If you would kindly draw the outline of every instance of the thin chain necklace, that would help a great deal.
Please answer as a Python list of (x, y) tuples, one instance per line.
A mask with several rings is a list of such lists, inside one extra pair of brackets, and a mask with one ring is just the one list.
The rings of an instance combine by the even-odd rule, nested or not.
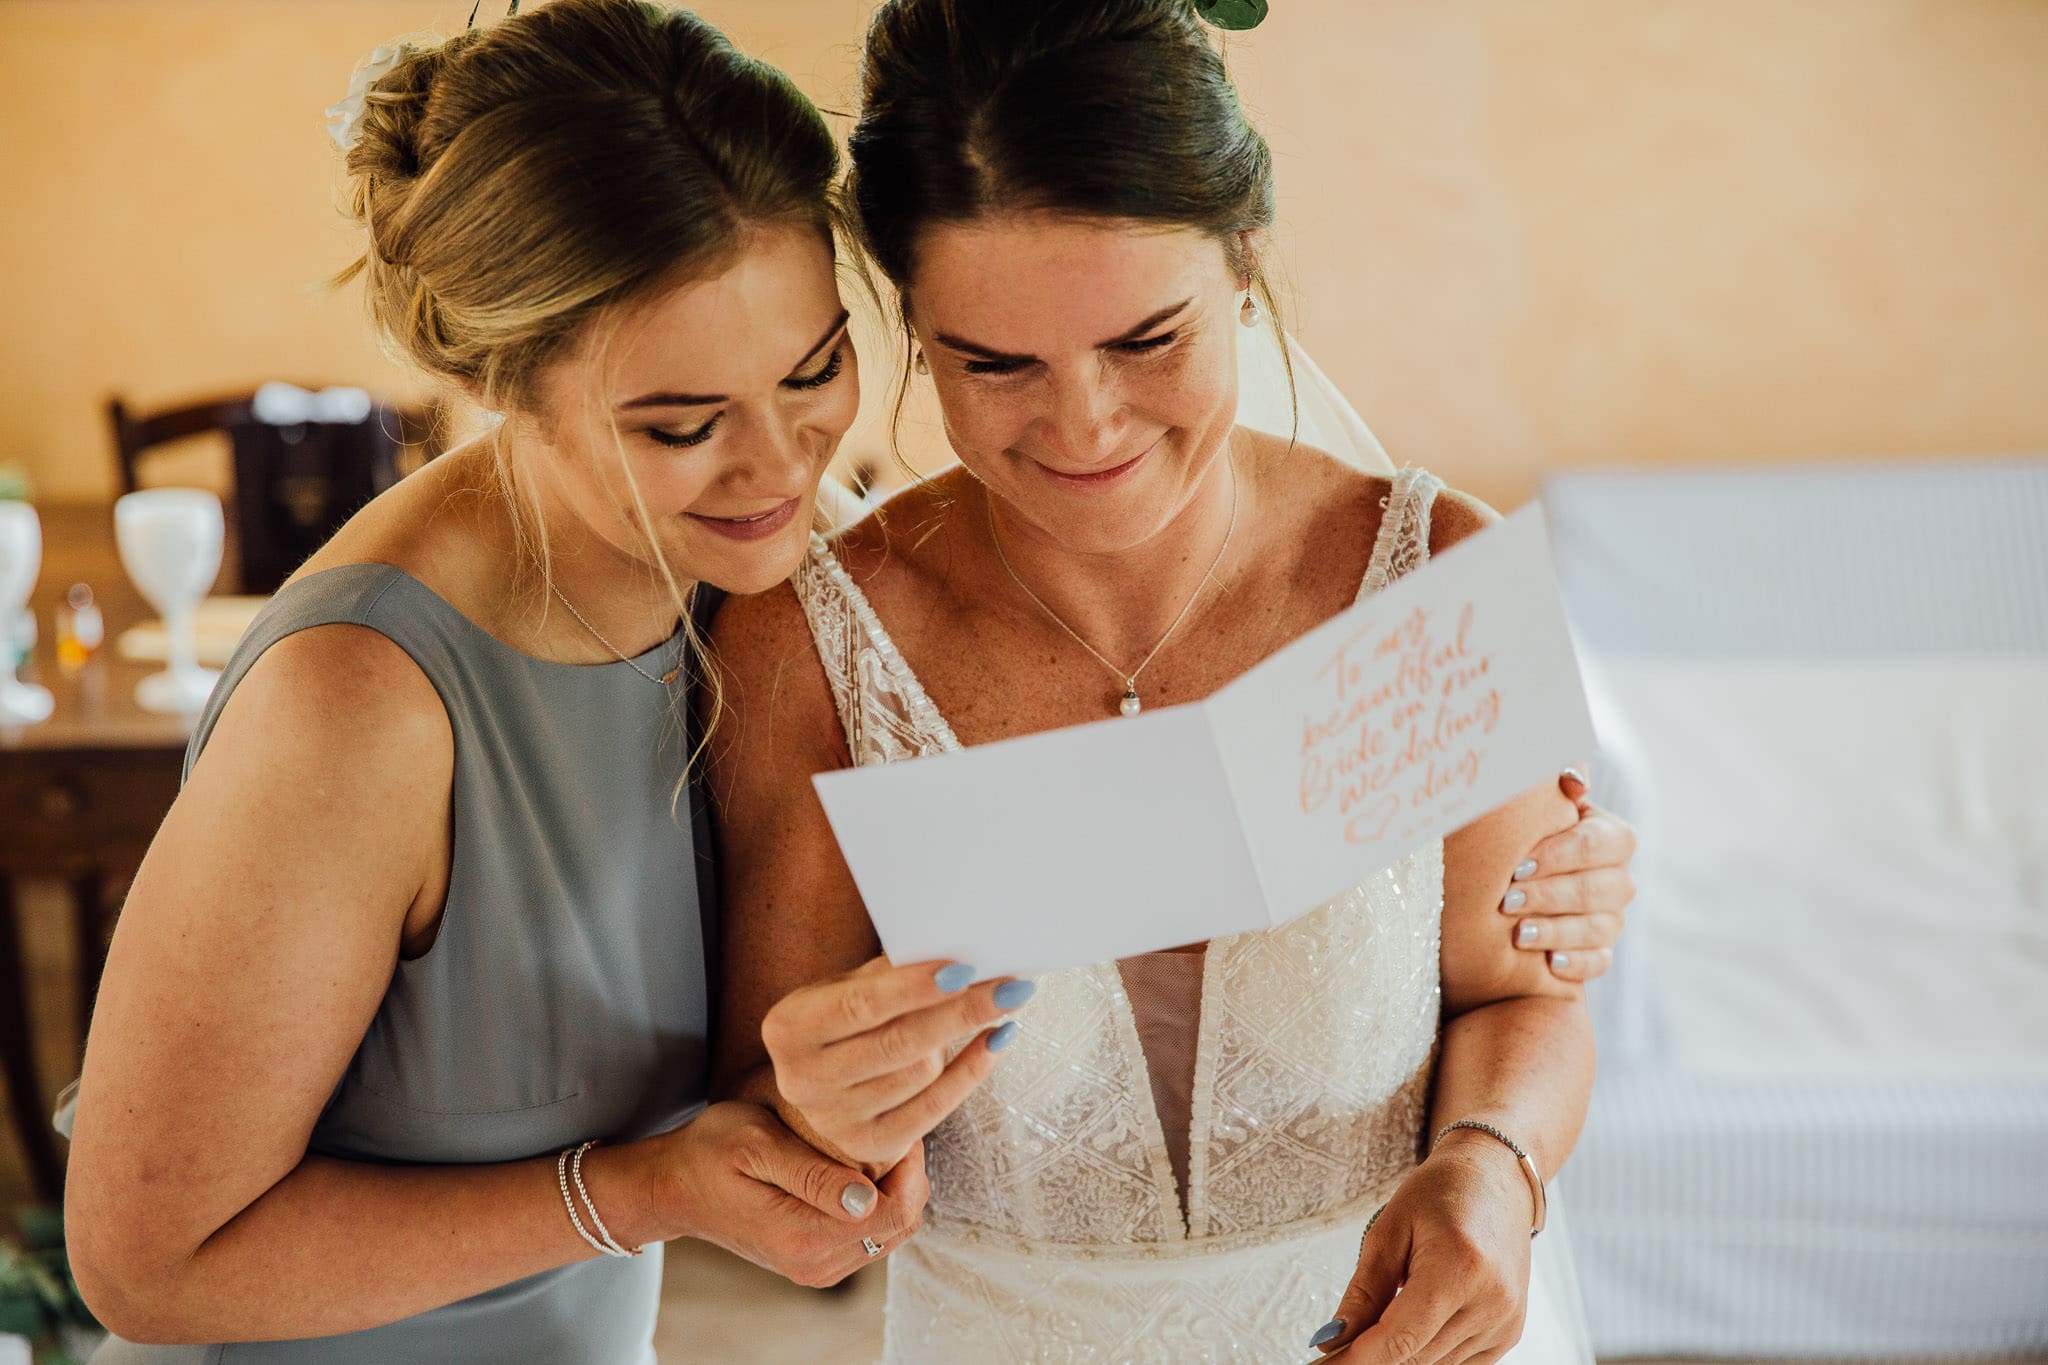
[(650, 682), (665, 688), (673, 684), (681, 672), (682, 662), (679, 656), (675, 665), (662, 675), (657, 676), (649, 672), (619, 649), (590, 622), (561, 591), (551, 578), (549, 584), (550, 591), (582, 626), (621, 661)]
[(997, 532), (992, 496), (986, 495), (988, 521), (991, 538), (1002, 566), (1016, 584), (1048, 618), (1124, 684), (1124, 692), (1119, 702), (1119, 710), (1123, 716), (1136, 716), (1143, 707), (1137, 689), (1137, 679), (1160, 652), (1186, 618), (1195, 603), (1211, 582), (1229, 547), (1238, 519), (1240, 487), (1233, 466), (1231, 514), (1224, 539), (1212, 563), (1166, 631), (1137, 667), (1127, 672), (1101, 653), (1062, 619), (1016, 572), (1008, 560)]

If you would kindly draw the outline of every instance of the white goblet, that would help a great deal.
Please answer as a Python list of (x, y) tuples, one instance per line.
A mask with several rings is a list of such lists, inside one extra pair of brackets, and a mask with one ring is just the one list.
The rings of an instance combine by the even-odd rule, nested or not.
[(20, 682), (16, 677), (14, 626), (30, 598), (40, 573), (42, 542), (39, 517), (32, 506), (22, 502), (0, 501), (0, 724), (34, 723), (49, 719), (54, 707), (53, 695), (45, 688)]
[(149, 711), (188, 714), (201, 710), (218, 679), (218, 672), (198, 666), (193, 612), (215, 582), (223, 553), (224, 521), (220, 501), (214, 494), (196, 489), (162, 488), (127, 494), (115, 504), (116, 539), (123, 565), (140, 592), (163, 615), (169, 642), (169, 668), (142, 681), (136, 691), (137, 704)]

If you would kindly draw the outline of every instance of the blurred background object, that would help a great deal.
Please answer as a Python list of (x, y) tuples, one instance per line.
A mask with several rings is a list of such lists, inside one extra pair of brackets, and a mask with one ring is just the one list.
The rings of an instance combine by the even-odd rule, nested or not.
[[(1276, 149), (1282, 197), (1278, 251), (1304, 341), (1392, 451), (1506, 508), (1558, 464), (1714, 464), (1989, 453), (2047, 445), (2048, 179), (2048, 7), (2020, 0), (1648, 0), (1627, 6), (1583, 0), (1291, 0), (1227, 47), (1250, 109)], [(97, 415), (109, 392), (150, 408), (279, 378), (353, 384), (400, 408), (437, 396), (379, 354), (355, 293), (321, 286), (357, 247), (335, 206), (339, 163), (322, 118), (362, 55), (396, 33), (460, 30), (470, 7), (455, 0), (179, 0), (11, 0), (0, 8), (0, 116), (14, 173), (0, 237), (13, 324), (0, 339), (0, 461), (22, 461), (47, 499), (107, 498), (119, 485)], [(836, 111), (857, 109), (856, 60), (869, 0), (706, 0), (696, 8)], [(870, 418), (844, 452), (893, 477), (880, 400), (901, 355), (863, 336)], [(228, 490), (224, 441), (167, 451), (152, 480)], [(905, 442), (915, 464), (941, 459), (929, 412), (914, 404)]]
[(104, 620), (89, 584), (75, 583), (67, 590), (64, 603), (58, 613), (58, 657), (60, 668), (66, 671), (76, 671), (86, 665), (104, 642)]
[[(1593, 566), (1682, 604), (1755, 544), (1729, 495), (1770, 503), (1786, 464), (1861, 485), (1901, 460), (1909, 500), (1922, 467), (2048, 447), (2048, 5), (2020, 0), (1543, 0), (1277, 0), (1261, 28), (1226, 40), (1248, 106), (1274, 147), (1282, 186), (1276, 257), (1299, 335), (1392, 451), (1507, 510), (1551, 474), (1588, 466), (1668, 472), (1699, 542), (1659, 578), (1640, 556)], [(0, 337), (0, 500), (35, 497), (44, 539), (29, 675), (56, 695), (50, 721), (0, 731), (0, 1048), (13, 1123), (0, 1133), (0, 1206), (57, 1192), (62, 1157), (43, 1119), (57, 1085), (74, 1075), (100, 957), (122, 888), (176, 788), (185, 722), (135, 708), (131, 693), (169, 643), (118, 561), (111, 503), (132, 485), (208, 488), (228, 504), (223, 591), (262, 594), (377, 488), (477, 428), (479, 415), (381, 356), (355, 293), (323, 286), (358, 248), (335, 204), (340, 168), (322, 114), (372, 47), (400, 33), (462, 28), (462, 0), (9, 0), (0, 6), (0, 114), (12, 174), (0, 234), (12, 324)], [(1650, 884), (1601, 1011), (1607, 1072), (1574, 1186), (1594, 1308), (1612, 1350), (1820, 1351), (1881, 1285), (1908, 1285), (1861, 1324), (1867, 1337), (1917, 1309), (1931, 1331), (1980, 1310), (1927, 1268), (1937, 1250), (2006, 1260), (2010, 1286), (2048, 1234), (2024, 1197), (1997, 1202), (2035, 1142), (2036, 1081), (1976, 1076), (1993, 1110), (1923, 1103), (1922, 1078), (2019, 997), (1981, 991), (1892, 1058), (1906, 1015), (1871, 1011), (1880, 984), (1952, 992), (1966, 958), (1920, 961), (1936, 940), (2024, 977), (2025, 952), (2000, 962), (1988, 906), (1934, 898), (1874, 904), (1867, 933), (1843, 943), (1846, 884), (1782, 885), (1776, 862), (1799, 845), (1727, 845), (1705, 830), (1687, 850), (1734, 859), (1715, 909)], [(878, 1349), (876, 1272), (846, 1297), (796, 1291), (704, 1247), (674, 1257), (662, 1342), (678, 1359), (871, 1360)], [(858, 46), (872, 0), (702, 0), (695, 8), (835, 111), (856, 109)], [(842, 449), (841, 474), (878, 498), (906, 479), (887, 415), (904, 348), (863, 314), (864, 416)], [(1799, 545), (1867, 565), (1920, 563), (1942, 546), (1856, 540), (1866, 503), (1793, 500), (1817, 518)], [(1607, 681), (1643, 736), (1657, 793), (1712, 793), (1725, 771), (1668, 749), (1642, 677)], [(1757, 810), (1873, 810), (1889, 770), (1852, 767), (1850, 746)], [(1946, 731), (1955, 801), (1989, 830), (2010, 793), (1982, 738)], [(1741, 754), (1802, 732), (1782, 710), (1752, 726), (1726, 709), (1747, 685), (1677, 669), (1663, 705), (1695, 686)], [(1922, 1169), (1901, 1135), (1918, 1114), (1923, 1138), (1990, 1173), (1966, 1191), (1928, 1173), (1914, 1203), (1884, 1182)], [(1978, 676), (1893, 699), (1951, 725), (2014, 700)], [(113, 640), (68, 671), (59, 614), (82, 583)], [(1900, 809), (1886, 858), (1954, 853), (1934, 808)], [(933, 407), (914, 385), (899, 434), (911, 470), (946, 460)], [(281, 379), (309, 394), (287, 419), (267, 423), (253, 409), (260, 386)], [(1776, 607), (1755, 616), (1751, 655), (1786, 662)], [(197, 624), (230, 634), (250, 603), (213, 599)], [(1845, 1090), (1807, 1083), (1822, 1054), (1864, 1077)], [(152, 417), (201, 408), (174, 440), (138, 441)], [(2014, 580), (2030, 562), (2002, 541), (1983, 581)], [(1783, 1071), (1753, 1103), (1738, 1073), (1759, 1057)], [(358, 424), (329, 399), (331, 386), (360, 391), (373, 411)], [(1855, 588), (1865, 615), (1889, 608), (1889, 578)], [(1696, 836), (1663, 820), (1645, 857)], [(1870, 1355), (1932, 1351), (1903, 1329)], [(1725, 928), (1762, 959), (1699, 935), (1739, 909)], [(2022, 1011), (2007, 1041), (2048, 1053)], [(1627, 1183), (1695, 1178), (1682, 1209), (1675, 1189)]]
[(352, 386), (311, 390), (273, 379), (249, 393), (190, 402), (149, 413), (136, 413), (118, 396), (107, 402), (123, 493), (134, 493), (146, 486), (145, 467), (151, 454), (196, 436), (218, 434), (229, 440), (230, 457), (226, 479), (231, 494), (238, 558), (231, 580), (243, 593), (271, 593), (360, 507), (440, 449), (441, 404), (403, 410), (374, 403), (366, 391)]
[(34, 615), (26, 610), (42, 568), (42, 528), (36, 510), (26, 502), (0, 501), (0, 725), (35, 723), (47, 719), (55, 704), (50, 690), (18, 679), (18, 670), (28, 662), (37, 636)]
[(1881, 1357), (1888, 1354), (1999, 1355), (2048, 1346), (2048, 933), (2048, 457), (1927, 464), (1557, 474), (1543, 486), (1562, 585), (1604, 746), (1593, 784), (1640, 827), (1639, 898), (1613, 972), (1592, 989), (1602, 1062), (1588, 1125), (1566, 1174), (1582, 1281), (1597, 1350), (1622, 1355)]
[(145, 711), (192, 715), (203, 708), (220, 674), (200, 666), (196, 656), (195, 610), (214, 585), (222, 561), (226, 526), (220, 499), (201, 489), (165, 488), (130, 492), (114, 504), (117, 549), (129, 579), (164, 619), (169, 644), (166, 670), (144, 678), (136, 687), (136, 701)]

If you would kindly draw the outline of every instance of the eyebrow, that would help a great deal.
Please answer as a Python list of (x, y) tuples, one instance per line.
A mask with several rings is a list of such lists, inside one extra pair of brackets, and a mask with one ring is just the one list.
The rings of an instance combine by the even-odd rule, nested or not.
[[(1002, 362), (1026, 363), (1036, 360), (1034, 356), (1004, 352), (942, 332), (934, 332), (934, 340), (955, 351), (981, 359)], [(1097, 349), (1104, 348), (1137, 340), (1188, 308), (1195, 300), (1191, 297), (1157, 311), (1123, 333), (1099, 343)]]
[[(668, 392), (654, 392), (620, 403), (619, 411), (652, 407), (687, 407), (712, 405), (730, 401), (727, 395), (692, 394)], [(806, 354), (790, 367), (790, 373), (794, 373), (839, 339), (849, 326), (850, 314), (843, 308), (831, 326)]]

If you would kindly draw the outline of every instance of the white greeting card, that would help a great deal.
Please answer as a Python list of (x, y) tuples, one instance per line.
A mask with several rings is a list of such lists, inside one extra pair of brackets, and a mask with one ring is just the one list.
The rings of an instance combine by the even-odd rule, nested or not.
[(1278, 924), (1299, 915), (1591, 754), (1592, 732), (1538, 508), (1532, 507), (1467, 540), (1293, 643), (1205, 701), (895, 764), (818, 775), (813, 782), (886, 951), (897, 963), (951, 957), (983, 974), (1038, 974)]

